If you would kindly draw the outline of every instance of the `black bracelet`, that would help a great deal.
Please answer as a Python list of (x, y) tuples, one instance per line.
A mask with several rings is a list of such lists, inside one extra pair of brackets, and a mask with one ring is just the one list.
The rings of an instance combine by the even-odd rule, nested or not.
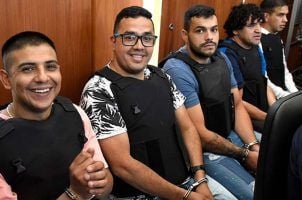
[(201, 170), (206, 171), (204, 165), (196, 165), (198, 166), (194, 166), (190, 167), (190, 170), (193, 176), (195, 175), (198, 170)]

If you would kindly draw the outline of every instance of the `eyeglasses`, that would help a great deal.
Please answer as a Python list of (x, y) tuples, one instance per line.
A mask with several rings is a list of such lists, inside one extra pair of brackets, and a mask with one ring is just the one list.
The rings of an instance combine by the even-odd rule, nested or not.
[(133, 46), (137, 44), (138, 40), (139, 39), (140, 39), (143, 46), (146, 47), (153, 47), (157, 38), (157, 36), (153, 35), (143, 35), (139, 36), (135, 34), (123, 34), (115, 33), (114, 36), (115, 38), (120, 37), (122, 38), (122, 44), (125, 46)]

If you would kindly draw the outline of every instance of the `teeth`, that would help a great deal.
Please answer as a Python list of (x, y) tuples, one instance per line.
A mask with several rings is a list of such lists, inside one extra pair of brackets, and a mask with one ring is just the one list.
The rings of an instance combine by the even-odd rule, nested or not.
[(46, 89), (38, 89), (32, 90), (36, 93), (45, 93), (49, 91), (51, 89), (48, 88)]

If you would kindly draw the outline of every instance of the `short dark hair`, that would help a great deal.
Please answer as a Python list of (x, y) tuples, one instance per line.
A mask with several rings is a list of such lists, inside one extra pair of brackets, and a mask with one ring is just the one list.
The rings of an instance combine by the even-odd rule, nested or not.
[(288, 6), (287, 5), (287, 3), (283, 0), (263, 0), (260, 5), (261, 10), (264, 12), (268, 13), (272, 13), (276, 7)]
[(118, 27), (120, 23), (123, 18), (131, 18), (144, 17), (148, 19), (152, 22), (154, 29), (154, 25), (152, 19), (152, 15), (149, 11), (144, 8), (137, 6), (129, 6), (131, 7), (127, 7), (121, 10), (116, 17), (114, 25), (113, 34), (117, 33)]
[(9, 63), (8, 54), (13, 51), (21, 49), (28, 45), (33, 46), (37, 46), (41, 44), (47, 44), (51, 47), (56, 51), (56, 49), (54, 43), (50, 38), (43, 34), (39, 32), (29, 31), (25, 31), (16, 34), (8, 39), (4, 44), (2, 48), (2, 58), (4, 67), (7, 72)]
[(263, 19), (263, 15), (259, 7), (254, 4), (239, 4), (241, 5), (234, 6), (231, 11), (223, 27), (225, 30), (228, 36), (230, 37), (234, 36), (233, 30), (240, 30), (244, 28), (244, 27), (247, 23), (250, 17), (251, 17), (252, 22), (255, 20), (261, 20)]
[(185, 12), (184, 19), (184, 23), (183, 28), (187, 31), (189, 30), (191, 21), (191, 18), (196, 17), (201, 17), (208, 18), (214, 15), (215, 15), (215, 10), (211, 7), (199, 4), (191, 7)]

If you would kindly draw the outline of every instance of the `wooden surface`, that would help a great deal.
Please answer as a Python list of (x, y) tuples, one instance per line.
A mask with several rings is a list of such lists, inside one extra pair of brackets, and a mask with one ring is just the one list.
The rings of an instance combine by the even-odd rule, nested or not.
[[(74, 102), (78, 104), (83, 87), (88, 79), (94, 72), (97, 66), (101, 66), (110, 59), (112, 50), (109, 38), (112, 33), (113, 22), (116, 14), (121, 8), (131, 5), (142, 5), (142, 0), (130, 0), (124, 1), (116, 0), (112, 1), (100, 0), (0, 0), (0, 19), (1, 29), (6, 31), (0, 31), (0, 47), (2, 48), (3, 43), (12, 35), (25, 30), (30, 30), (42, 32), (50, 37), (56, 43), (58, 57), (62, 70), (63, 81), (62, 84), (61, 95), (68, 97)], [(10, 101), (10, 92), (5, 90), (0, 83), (0, 105)]]

